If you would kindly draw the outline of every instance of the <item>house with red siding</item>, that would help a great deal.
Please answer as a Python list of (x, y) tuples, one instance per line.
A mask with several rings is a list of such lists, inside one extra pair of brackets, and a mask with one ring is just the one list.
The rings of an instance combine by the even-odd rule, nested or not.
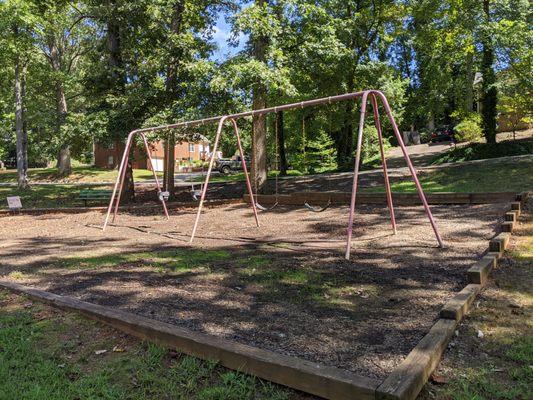
[[(210, 153), (209, 141), (205, 137), (201, 137), (198, 141), (182, 141), (176, 144), (174, 151), (177, 170), (180, 165), (188, 165), (196, 161), (203, 161), (207, 160)], [(112, 169), (117, 168), (122, 158), (124, 152), (125, 144), (120, 141), (116, 141), (107, 145), (95, 143), (94, 148), (95, 167)], [(158, 141), (149, 144), (150, 152), (153, 162), (153, 168), (157, 171), (163, 171), (164, 161), (164, 148), (163, 141)], [(144, 147), (135, 146), (133, 153), (133, 168), (138, 169), (147, 169), (152, 170), (148, 156)]]

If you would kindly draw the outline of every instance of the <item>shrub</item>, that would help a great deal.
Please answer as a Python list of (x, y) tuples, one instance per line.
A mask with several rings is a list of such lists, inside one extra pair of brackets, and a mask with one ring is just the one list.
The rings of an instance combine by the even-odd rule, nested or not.
[(465, 118), (458, 124), (454, 127), (455, 131), (455, 137), (458, 142), (472, 142), (479, 141), (483, 136), (481, 126), (481, 117), (477, 114), (471, 114)]

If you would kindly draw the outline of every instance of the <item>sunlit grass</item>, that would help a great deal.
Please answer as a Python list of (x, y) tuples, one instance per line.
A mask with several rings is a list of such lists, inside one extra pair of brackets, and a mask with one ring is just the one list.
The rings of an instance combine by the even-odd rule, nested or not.
[[(0, 398), (25, 400), (34, 399), (61, 400), (88, 399), (129, 399), (133, 400), (150, 399), (226, 399), (230, 400), (259, 399), (287, 400), (290, 392), (280, 387), (247, 375), (225, 369), (212, 362), (170, 352), (163, 347), (125, 338), (120, 334), (73, 314), (55, 311), (37, 303), (29, 303), (24, 297), (9, 295), (4, 291), (0, 291)], [(106, 350), (101, 354), (95, 354), (100, 350)]]
[(74, 269), (93, 269), (106, 268), (118, 266), (141, 265), (155, 268), (161, 272), (169, 271), (176, 272), (184, 272), (201, 267), (207, 266), (209, 263), (226, 260), (231, 257), (231, 253), (224, 250), (203, 251), (199, 250), (188, 249), (186, 250), (175, 250), (150, 252), (116, 253), (104, 255), (92, 256), (90, 252), (84, 253), (79, 253), (63, 258), (54, 265), (61, 268)]
[[(31, 183), (39, 182), (76, 183), (111, 182), (115, 181), (118, 173), (117, 169), (107, 169), (81, 165), (72, 167), (72, 173), (67, 177), (62, 177), (58, 175), (57, 168), (30, 168), (28, 171), (28, 178)], [(17, 174), (16, 170), (0, 170), (0, 182), (8, 182), (15, 183), (17, 180)], [(139, 169), (133, 169), (134, 180), (142, 180), (153, 179), (153, 172), (149, 170)], [(162, 176), (162, 172), (158, 172), (158, 176)]]

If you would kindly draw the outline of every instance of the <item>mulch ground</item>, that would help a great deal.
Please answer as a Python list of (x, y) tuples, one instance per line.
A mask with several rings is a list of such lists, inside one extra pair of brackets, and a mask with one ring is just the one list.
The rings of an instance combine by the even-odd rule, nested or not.
[[(392, 236), (387, 208), (359, 207), (357, 211), (351, 261), (343, 260), (347, 207), (332, 207), (319, 214), (298, 208), (280, 207), (260, 215), (261, 228), (256, 228), (249, 207), (240, 204), (208, 209), (203, 214), (196, 240), (189, 246), (188, 239), (195, 216), (195, 210), (173, 210), (170, 222), (157, 215), (123, 215), (104, 233), (99, 228), (104, 216), (98, 212), (0, 218), (0, 276), (59, 294), (74, 296), (86, 301), (116, 307), (156, 319), (251, 345), (349, 370), (369, 377), (384, 378), (412, 349), (431, 327), (443, 303), (466, 285), (466, 271), (487, 248), (487, 240), (495, 234), (506, 205), (438, 206), (432, 208), (447, 247), (439, 250), (422, 207), (397, 207), (398, 234)], [(157, 256), (174, 250), (179, 263), (168, 269)]]

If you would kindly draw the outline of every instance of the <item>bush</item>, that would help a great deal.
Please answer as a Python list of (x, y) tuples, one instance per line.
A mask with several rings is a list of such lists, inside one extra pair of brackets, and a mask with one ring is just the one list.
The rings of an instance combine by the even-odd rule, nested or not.
[(483, 136), (481, 126), (481, 117), (477, 114), (471, 114), (465, 118), (458, 124), (454, 127), (455, 131), (455, 139), (459, 142), (472, 142), (479, 141)]

